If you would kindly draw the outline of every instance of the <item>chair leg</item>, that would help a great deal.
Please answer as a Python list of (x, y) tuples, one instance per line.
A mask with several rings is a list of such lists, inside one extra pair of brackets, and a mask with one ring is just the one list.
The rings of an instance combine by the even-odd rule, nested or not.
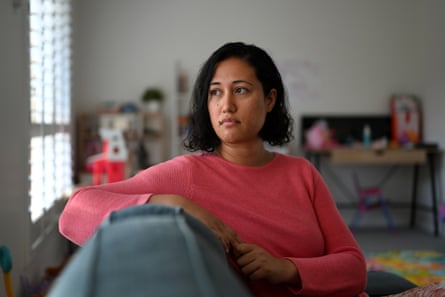
[(356, 213), (350, 225), (350, 228), (353, 229), (357, 228), (360, 221), (362, 217), (362, 212), (359, 208), (356, 212)]
[(390, 211), (386, 202), (383, 197), (380, 197), (381, 205), (382, 210), (386, 219), (389, 230), (393, 233), (396, 233), (395, 225), (394, 225)]

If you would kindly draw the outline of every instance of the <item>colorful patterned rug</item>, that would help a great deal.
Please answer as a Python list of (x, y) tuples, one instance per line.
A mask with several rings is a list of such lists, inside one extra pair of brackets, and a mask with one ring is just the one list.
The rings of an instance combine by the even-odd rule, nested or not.
[(389, 250), (391, 251), (383, 252), (365, 253), (368, 271), (385, 271), (392, 272), (399, 275), (420, 286), (429, 284), (445, 280), (445, 254), (436, 251), (422, 250)]

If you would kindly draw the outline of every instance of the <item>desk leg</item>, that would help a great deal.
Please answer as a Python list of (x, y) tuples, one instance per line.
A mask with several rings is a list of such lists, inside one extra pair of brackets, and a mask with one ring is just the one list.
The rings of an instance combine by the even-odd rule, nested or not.
[(437, 198), (436, 193), (435, 176), (434, 155), (435, 154), (430, 153), (427, 155), (429, 168), (430, 170), (431, 189), (432, 205), (433, 217), (434, 223), (433, 221), (434, 227), (434, 235), (437, 237), (439, 235), (438, 224), (438, 217)]
[(318, 170), (319, 172), (321, 169), (320, 165), (321, 167), (320, 161), (321, 163), (320, 158), (321, 158), (320, 155), (315, 155), (314, 158), (314, 162), (315, 166)]
[(320, 158), (321, 158), (319, 154), (313, 153), (306, 153), (306, 159), (308, 159), (314, 166), (319, 172), (320, 170)]
[(418, 177), (419, 165), (417, 164), (414, 165), (413, 178), (412, 198), (411, 203), (411, 217), (410, 224), (411, 228), (414, 228), (415, 226), (416, 217), (417, 203), (417, 189)]

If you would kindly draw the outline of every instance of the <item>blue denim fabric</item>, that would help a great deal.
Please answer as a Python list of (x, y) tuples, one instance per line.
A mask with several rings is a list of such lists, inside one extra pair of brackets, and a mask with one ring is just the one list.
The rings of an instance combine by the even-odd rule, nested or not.
[(190, 297), (235, 296), (239, 297), (250, 296), (249, 292), (228, 265), (224, 251), (218, 240), (206, 226), (186, 213), (180, 208), (149, 204), (129, 208), (113, 213), (102, 224), (92, 239), (79, 249), (63, 272), (54, 284), (48, 295), (50, 297), (80, 296), (85, 297), (122, 297), (145, 296), (163, 297), (179, 296)]

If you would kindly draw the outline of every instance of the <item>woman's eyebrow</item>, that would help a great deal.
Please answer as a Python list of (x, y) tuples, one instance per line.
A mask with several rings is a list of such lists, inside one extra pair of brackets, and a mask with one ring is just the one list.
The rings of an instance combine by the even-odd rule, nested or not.
[[(254, 84), (250, 82), (245, 80), (236, 80), (232, 81), (232, 84), (243, 83), (250, 84), (248, 85), (252, 85)], [(221, 82), (215, 81), (211, 82), (210, 81), (210, 85), (221, 85)]]
[(237, 83), (246, 83), (250, 85), (253, 85), (251, 82), (243, 80), (236, 80), (232, 82), (236, 84)]

